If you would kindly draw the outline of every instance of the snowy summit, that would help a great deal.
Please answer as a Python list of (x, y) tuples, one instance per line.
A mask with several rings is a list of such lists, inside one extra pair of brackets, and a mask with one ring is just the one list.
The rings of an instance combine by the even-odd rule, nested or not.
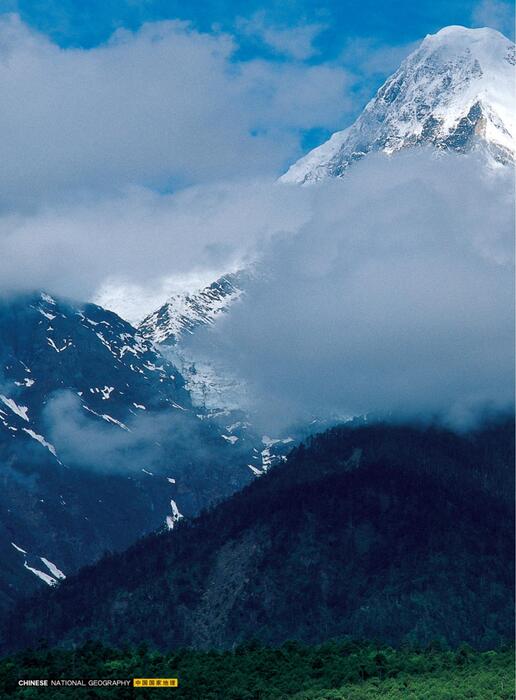
[(505, 164), (513, 161), (516, 150), (516, 106), (514, 84), (515, 45), (498, 31), (489, 28), (473, 29), (457, 26), (450, 26), (426, 37), (418, 48), (404, 60), (397, 72), (387, 80), (354, 123), (345, 130), (337, 132), (326, 142), (292, 165), (280, 180), (284, 182), (303, 183), (342, 175), (350, 164), (372, 151), (395, 152), (408, 146), (430, 144), (438, 148), (463, 152), (480, 145), (486, 150), (492, 162)]

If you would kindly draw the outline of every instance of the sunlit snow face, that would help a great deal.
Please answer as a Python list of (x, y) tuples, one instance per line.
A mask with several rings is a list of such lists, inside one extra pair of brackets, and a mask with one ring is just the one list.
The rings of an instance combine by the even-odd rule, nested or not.
[(352, 126), (333, 135), (328, 141), (293, 164), (282, 178), (285, 182), (304, 183), (341, 175), (356, 161), (370, 152), (381, 151), (389, 154), (414, 145), (432, 145), (442, 150), (470, 151), (477, 141), (485, 146), (493, 166), (513, 160), (516, 153), (516, 98), (513, 88), (514, 81), (515, 45), (499, 32), (487, 28), (474, 30), (461, 27), (446, 27), (434, 35), (428, 36), (381, 88)]

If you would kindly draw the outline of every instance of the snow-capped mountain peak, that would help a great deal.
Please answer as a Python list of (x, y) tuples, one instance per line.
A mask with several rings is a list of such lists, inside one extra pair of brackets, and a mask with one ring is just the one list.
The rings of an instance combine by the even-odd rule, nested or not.
[(341, 175), (355, 161), (372, 151), (382, 151), (389, 154), (409, 146), (430, 144), (438, 148), (464, 152), (480, 144), (484, 145), (494, 163), (507, 163), (513, 161), (516, 151), (516, 108), (514, 74), (515, 58), (515, 45), (497, 31), (489, 28), (473, 29), (457, 26), (450, 26), (426, 37), (417, 49), (405, 59), (398, 70), (387, 80), (354, 123), (345, 130), (337, 132), (326, 142), (292, 165), (280, 180), (284, 182), (303, 183)]

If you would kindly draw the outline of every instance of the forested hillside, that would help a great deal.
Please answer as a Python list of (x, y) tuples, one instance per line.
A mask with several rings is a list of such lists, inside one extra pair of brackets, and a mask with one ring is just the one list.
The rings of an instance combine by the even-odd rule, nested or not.
[(92, 639), (117, 645), (146, 643), (159, 648), (230, 648), (251, 638), (276, 646), (289, 638), (311, 644), (338, 637), (377, 639), (389, 644), (429, 644), (433, 639), (454, 646), (467, 642), (479, 648), (493, 648), (513, 638), (513, 563), (512, 452), (514, 435), (512, 421), (493, 423), (473, 433), (461, 436), (440, 428), (377, 426), (356, 428), (336, 427), (293, 451), (286, 465), (278, 467), (220, 505), (168, 533), (145, 538), (123, 554), (112, 555), (63, 582), (57, 589), (35, 597), (19, 606), (3, 631), (4, 648), (34, 645), (39, 639), (66, 646)]

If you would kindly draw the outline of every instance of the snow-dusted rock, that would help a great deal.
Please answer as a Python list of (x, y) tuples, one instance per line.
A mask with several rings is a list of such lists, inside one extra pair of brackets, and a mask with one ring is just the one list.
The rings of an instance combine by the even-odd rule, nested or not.
[(516, 152), (515, 48), (511, 41), (493, 29), (469, 29), (458, 26), (450, 26), (426, 37), (417, 50), (407, 57), (396, 72), (387, 80), (354, 123), (345, 130), (337, 132), (326, 142), (293, 164), (281, 178), (282, 182), (305, 183), (342, 175), (350, 165), (370, 152), (381, 151), (390, 154), (410, 146), (425, 145), (462, 152), (478, 147), (484, 148), (492, 164), (505, 164), (513, 160)]
[(218, 316), (226, 311), (233, 302), (242, 295), (242, 283), (238, 274), (228, 274), (218, 279), (210, 285), (196, 292), (190, 293), (176, 294), (171, 297), (158, 309), (146, 317), (139, 326), (139, 333), (145, 338), (159, 344), (175, 345), (184, 335), (193, 333), (196, 328), (207, 325), (211, 325)]

